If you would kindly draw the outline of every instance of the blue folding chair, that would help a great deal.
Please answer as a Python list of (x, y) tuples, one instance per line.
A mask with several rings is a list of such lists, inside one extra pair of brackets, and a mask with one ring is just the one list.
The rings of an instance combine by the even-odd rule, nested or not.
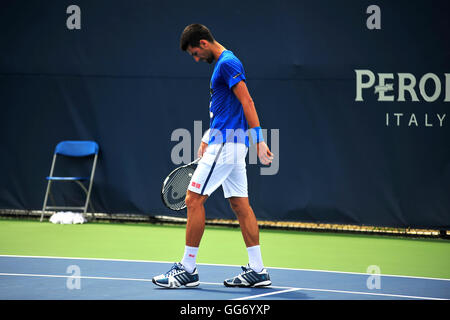
[[(55, 149), (52, 163), (49, 176), (46, 179), (48, 180), (41, 217), (39, 221), (43, 221), (44, 212), (47, 210), (82, 210), (84, 215), (86, 215), (88, 207), (90, 204), (90, 199), (99, 150), (98, 144), (94, 141), (63, 141), (58, 143)], [(73, 206), (48, 206), (47, 203), (49, 194), (51, 198), (51, 186), (53, 181), (71, 181), (77, 183), (85, 193), (86, 197), (84, 206), (79, 207)], [(53, 176), (55, 166), (58, 155), (69, 157), (74, 157), (79, 158), (83, 157), (94, 156), (90, 175), (89, 177), (67, 176)], [(88, 187), (84, 186), (83, 182), (87, 183)], [(91, 207), (92, 213), (93, 213), (92, 205)]]

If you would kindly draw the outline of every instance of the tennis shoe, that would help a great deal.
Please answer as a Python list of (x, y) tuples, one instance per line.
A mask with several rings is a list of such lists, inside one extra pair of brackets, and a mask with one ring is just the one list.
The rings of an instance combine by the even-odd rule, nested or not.
[(196, 267), (192, 273), (187, 272), (184, 267), (181, 263), (175, 263), (168, 272), (152, 278), (152, 282), (157, 285), (162, 287), (169, 288), (177, 288), (182, 286), (189, 287), (195, 287), (200, 284), (199, 279), (197, 268)]
[(259, 273), (251, 269), (249, 265), (245, 266), (241, 266), (243, 272), (236, 276), (230, 279), (226, 279), (223, 284), (228, 287), (256, 287), (267, 286), (271, 285), (270, 276), (265, 268)]

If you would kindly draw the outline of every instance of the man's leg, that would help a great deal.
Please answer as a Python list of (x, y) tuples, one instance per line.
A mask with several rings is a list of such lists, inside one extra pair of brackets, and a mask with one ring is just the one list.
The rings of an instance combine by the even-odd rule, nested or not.
[(238, 219), (241, 229), (242, 234), (247, 248), (249, 259), (249, 264), (251, 268), (257, 272), (262, 271), (264, 267), (263, 265), (261, 253), (259, 243), (259, 229), (255, 215), (249, 203), (248, 197), (230, 197), (229, 200), (232, 209), (236, 215)]
[(205, 213), (204, 204), (208, 197), (207, 195), (201, 195), (192, 191), (188, 190), (187, 193), (185, 202), (187, 207), (187, 214), (186, 237), (186, 245), (193, 247), (199, 247), (201, 239), (202, 238), (205, 226)]
[(184, 254), (181, 263), (188, 272), (193, 272), (196, 266), (196, 261), (198, 249), (204, 232), (205, 224), (205, 213), (204, 204), (208, 196), (198, 194), (189, 190), (188, 189), (186, 197), (187, 214), (186, 237), (186, 244)]
[(244, 241), (247, 247), (249, 262), (249, 267), (242, 267), (244, 272), (240, 273), (239, 275), (224, 281), (224, 285), (228, 287), (252, 287), (267, 286), (271, 285), (270, 277), (263, 265), (259, 242), (259, 230), (256, 218), (247, 198), (249, 197), (230, 197), (229, 202), (239, 221)]
[(244, 241), (247, 247), (251, 247), (259, 245), (259, 230), (256, 218), (254, 213), (250, 205), (247, 197), (230, 197), (229, 199), (230, 205), (237, 217), (239, 222)]
[(185, 201), (187, 207), (188, 217), (186, 231), (186, 244), (183, 258), (180, 263), (175, 263), (167, 273), (154, 277), (152, 280), (156, 285), (170, 288), (183, 286), (190, 287), (194, 287), (199, 285), (199, 280), (198, 273), (196, 269), (196, 261), (198, 249), (204, 231), (205, 223), (205, 216), (204, 203), (208, 196), (204, 196), (188, 190)]

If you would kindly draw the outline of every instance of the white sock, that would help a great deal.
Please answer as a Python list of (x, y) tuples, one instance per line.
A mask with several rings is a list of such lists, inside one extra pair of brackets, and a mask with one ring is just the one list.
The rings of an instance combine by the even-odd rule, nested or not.
[(260, 247), (258, 244), (257, 246), (247, 247), (248, 254), (249, 260), (249, 264), (250, 268), (259, 273), (263, 270), (264, 266), (263, 265)]
[(195, 247), (185, 246), (185, 250), (183, 258), (181, 262), (182, 265), (184, 266), (185, 270), (191, 273), (193, 272), (196, 266), (196, 262), (197, 254), (199, 248)]

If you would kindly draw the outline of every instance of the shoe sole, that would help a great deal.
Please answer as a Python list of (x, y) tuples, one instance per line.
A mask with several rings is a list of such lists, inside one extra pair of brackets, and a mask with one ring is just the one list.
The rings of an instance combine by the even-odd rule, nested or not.
[(199, 286), (200, 282), (198, 280), (197, 282), (189, 283), (184, 286), (186, 287), (195, 287)]
[(200, 282), (199, 281), (188, 283), (187, 284), (178, 286), (169, 284), (165, 285), (166, 284), (161, 284), (157, 282), (153, 279), (152, 278), (152, 282), (156, 285), (165, 288), (181, 288), (179, 287), (184, 286), (190, 288), (199, 286)]
[(238, 284), (239, 285), (230, 284), (225, 281), (224, 280), (224, 285), (227, 287), (261, 287), (270, 286), (272, 284), (270, 280), (266, 280), (252, 285)]

